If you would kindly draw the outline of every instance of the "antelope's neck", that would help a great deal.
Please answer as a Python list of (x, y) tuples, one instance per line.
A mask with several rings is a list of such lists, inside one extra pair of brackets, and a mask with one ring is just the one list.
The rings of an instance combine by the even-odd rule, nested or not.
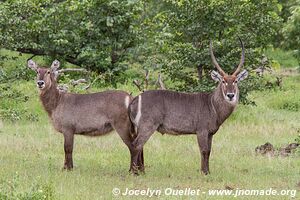
[(59, 91), (56, 84), (52, 84), (50, 88), (40, 92), (40, 99), (42, 103), (44, 108), (47, 112), (50, 117), (51, 117), (52, 113), (58, 105), (62, 94)]
[(238, 90), (236, 96), (237, 94), (236, 100), (234, 103), (230, 103), (225, 100), (224, 95), (222, 91), (221, 85), (219, 84), (215, 91), (213, 93), (211, 97), (212, 106), (213, 106), (216, 112), (217, 116), (217, 121), (220, 126), (231, 114), (234, 110), (238, 102), (239, 97), (239, 93)]

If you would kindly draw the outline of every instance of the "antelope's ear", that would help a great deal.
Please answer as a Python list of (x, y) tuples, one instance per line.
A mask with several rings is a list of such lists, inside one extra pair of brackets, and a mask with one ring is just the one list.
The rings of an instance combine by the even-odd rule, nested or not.
[(28, 68), (33, 69), (31, 70), (37, 71), (38, 68), (36, 63), (32, 60), (28, 60), (27, 64)]
[(54, 60), (51, 66), (51, 71), (53, 72), (57, 71), (57, 70), (60, 66), (60, 62), (58, 60)]
[(213, 70), (211, 73), (211, 76), (213, 80), (220, 82), (222, 80), (222, 76), (216, 71)]
[(237, 77), (237, 81), (239, 82), (245, 79), (246, 77), (247, 79), (248, 74), (247, 70), (244, 70), (238, 74)]

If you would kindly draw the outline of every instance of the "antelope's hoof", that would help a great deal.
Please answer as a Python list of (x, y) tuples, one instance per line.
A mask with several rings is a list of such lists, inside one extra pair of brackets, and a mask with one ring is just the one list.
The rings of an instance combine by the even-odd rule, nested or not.
[(145, 170), (143, 169), (139, 169), (139, 171), (143, 176), (145, 174)]
[(133, 169), (132, 169), (128, 171), (130, 172), (129, 173), (133, 175), (134, 176), (139, 176), (140, 175), (138, 171)]
[(201, 170), (201, 173), (204, 175), (209, 175), (211, 173), (209, 171), (205, 170), (206, 171)]
[(71, 171), (73, 170), (73, 166), (69, 166), (65, 165), (64, 166), (62, 169), (62, 170)]

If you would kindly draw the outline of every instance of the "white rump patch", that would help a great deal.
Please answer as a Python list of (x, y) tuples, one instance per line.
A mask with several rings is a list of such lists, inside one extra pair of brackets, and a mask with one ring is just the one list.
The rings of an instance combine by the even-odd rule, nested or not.
[(130, 98), (131, 97), (127, 96), (125, 98), (125, 105), (127, 109), (129, 105)]
[(139, 120), (140, 122), (141, 114), (141, 110), (142, 102), (142, 98), (140, 94), (138, 98), (138, 103), (137, 114), (134, 121), (135, 121), (136, 126), (138, 126)]

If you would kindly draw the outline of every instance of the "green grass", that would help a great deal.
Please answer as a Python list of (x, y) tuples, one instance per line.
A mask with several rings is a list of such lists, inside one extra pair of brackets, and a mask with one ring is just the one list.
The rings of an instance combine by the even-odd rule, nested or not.
[[(298, 66), (299, 66), (299, 62), (297, 60), (293, 55), (292, 51), (286, 51), (276, 48), (270, 48), (265, 51), (265, 54), (274, 61), (279, 63), (281, 68), (294, 68)], [(276, 65), (275, 63), (272, 64)]]
[[(239, 105), (234, 114), (223, 124), (218, 132), (214, 137), (212, 154), (210, 160), (210, 166), (211, 174), (207, 176), (200, 175), (200, 155), (195, 135), (187, 136), (174, 136), (154, 134), (145, 146), (145, 153), (146, 175), (135, 177), (128, 174), (129, 164), (129, 152), (116, 133), (101, 137), (94, 138), (79, 136), (75, 138), (74, 158), (75, 168), (70, 172), (62, 171), (64, 156), (62, 135), (54, 131), (40, 105), (33, 83), (23, 84), (21, 90), (32, 90), (30, 99), (25, 105), (28, 110), (35, 110), (40, 116), (40, 121), (31, 123), (22, 120), (16, 123), (0, 122), (0, 195), (6, 186), (15, 181), (14, 192), (20, 194), (42, 193), (46, 197), (53, 195), (55, 199), (109, 199), (114, 198), (111, 191), (116, 187), (123, 191), (127, 188), (134, 189), (163, 189), (171, 187), (178, 189), (191, 188), (206, 191), (210, 189), (223, 189), (227, 186), (237, 189), (300, 189), (297, 185), (300, 181), (300, 164), (299, 153), (289, 157), (266, 157), (255, 154), (255, 147), (270, 141), (276, 148), (291, 142), (296, 138), (300, 125), (299, 120), (300, 112), (279, 107), (285, 102), (299, 103), (300, 76), (283, 77), (283, 90), (256, 92), (251, 94), (251, 98), (255, 100), (258, 107)], [(171, 196), (167, 199), (198, 199), (195, 197), (179, 196)], [(270, 196), (254, 197), (247, 196), (242, 199), (270, 199)], [(216, 196), (212, 199), (231, 199), (234, 197)], [(271, 199), (290, 199), (290, 196), (278, 196)], [(202, 193), (198, 198), (205, 199), (212, 198)], [(138, 199), (148, 199), (141, 195)], [(37, 191), (33, 190), (34, 187), (39, 187)], [(123, 90), (130, 86), (123, 86)]]

